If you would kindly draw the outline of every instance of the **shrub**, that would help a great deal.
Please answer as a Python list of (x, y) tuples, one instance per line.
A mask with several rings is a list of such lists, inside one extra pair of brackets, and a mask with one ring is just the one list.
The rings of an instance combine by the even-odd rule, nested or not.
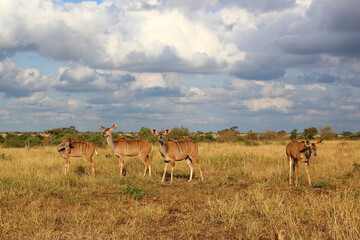
[(153, 144), (157, 142), (157, 137), (153, 134), (151, 129), (143, 127), (142, 127), (138, 133), (138, 138), (146, 140)]
[(258, 133), (254, 132), (251, 130), (246, 134), (245, 139), (248, 140), (258, 140), (259, 136), (258, 137)]

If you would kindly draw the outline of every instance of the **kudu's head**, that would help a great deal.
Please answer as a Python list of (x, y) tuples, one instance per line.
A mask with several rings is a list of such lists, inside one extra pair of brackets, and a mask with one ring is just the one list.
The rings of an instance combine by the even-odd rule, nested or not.
[(111, 135), (111, 131), (115, 129), (116, 128), (116, 124), (115, 124), (110, 128), (106, 128), (102, 126), (100, 126), (100, 128), (103, 132), (103, 134), (105, 137), (109, 137), (107, 136)]
[(317, 151), (316, 153), (317, 148), (317, 144), (321, 143), (323, 141), (321, 140), (319, 141), (315, 142), (317, 143), (312, 143), (309, 141), (304, 142), (304, 143), (306, 147), (305, 149), (301, 150), (301, 152), (306, 152), (304, 153), (309, 155), (308, 157), (312, 156), (311, 155), (312, 152), (316, 158), (317, 154)]
[(168, 129), (163, 132), (158, 132), (154, 129), (152, 129), (152, 133), (157, 136), (158, 136), (158, 140), (161, 145), (163, 145), (167, 140), (167, 136), (170, 132), (170, 129)]
[(71, 148), (73, 148), (73, 141), (70, 139), (65, 139), (67, 140), (63, 140), (58, 146), (58, 150), (63, 157), (65, 157), (64, 152), (63, 153), (64, 149), (68, 155), (69, 154), (71, 153)]

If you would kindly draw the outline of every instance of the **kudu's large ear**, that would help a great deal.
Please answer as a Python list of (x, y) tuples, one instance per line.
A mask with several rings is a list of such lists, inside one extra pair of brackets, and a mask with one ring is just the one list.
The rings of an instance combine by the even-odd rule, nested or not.
[(105, 131), (105, 128), (102, 126), (100, 126), (100, 129), (104, 131)]
[(157, 131), (154, 129), (152, 129), (152, 133), (155, 135), (158, 135)]
[(168, 135), (170, 133), (170, 129), (166, 129), (164, 133), (166, 135)]
[(115, 123), (110, 129), (110, 131), (116, 128), (117, 125)]

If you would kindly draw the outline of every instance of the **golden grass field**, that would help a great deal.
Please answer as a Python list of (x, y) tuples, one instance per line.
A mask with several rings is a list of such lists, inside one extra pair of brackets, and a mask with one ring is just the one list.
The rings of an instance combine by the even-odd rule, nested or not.
[(94, 156), (97, 172), (96, 176), (91, 176), (91, 167), (85, 158), (72, 158), (69, 175), (64, 175), (64, 161), (54, 146), (34, 148), (28, 152), (24, 149), (0, 149), (0, 239), (275, 239), (275, 234), (280, 230), (285, 230), (286, 239), (360, 239), (360, 141), (330, 141), (319, 144), (316, 158), (312, 157), (310, 164), (310, 170), (313, 186), (308, 186), (304, 163), (301, 167), (298, 187), (288, 186), (288, 167), (285, 151), (287, 142), (263, 142), (256, 146), (247, 146), (242, 143), (199, 143), (199, 159), (202, 165), (205, 180), (201, 183), (196, 167), (194, 180), (188, 184), (189, 168), (185, 161), (177, 162), (174, 171), (174, 184), (169, 183), (169, 173), (165, 183), (160, 183), (164, 164), (157, 146), (153, 146), (152, 161), (152, 178), (142, 176), (144, 166), (139, 157), (125, 158), (126, 177), (120, 177), (117, 159), (109, 147), (99, 149), (99, 156)]

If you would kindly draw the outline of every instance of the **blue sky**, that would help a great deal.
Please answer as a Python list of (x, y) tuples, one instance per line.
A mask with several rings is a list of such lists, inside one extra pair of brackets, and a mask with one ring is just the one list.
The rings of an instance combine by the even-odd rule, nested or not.
[(268, 1), (264, 0), (243, 1), (227, 0), (192, 1), (162, 0), (114, 0), (92, 1), (37, 0), (30, 1), (3, 0), (0, 11), (0, 131), (40, 131), (60, 127), (74, 126), (81, 131), (98, 131), (100, 125), (109, 126), (116, 123), (120, 131), (137, 131), (142, 127), (161, 129), (184, 126), (193, 131), (216, 131), (235, 126), (242, 132), (252, 131), (283, 130), (288, 132), (296, 128), (300, 133), (305, 128), (331, 126), (336, 132), (349, 131), (360, 132), (360, 26), (360, 2), (356, 0), (341, 1), (283, 0)]

